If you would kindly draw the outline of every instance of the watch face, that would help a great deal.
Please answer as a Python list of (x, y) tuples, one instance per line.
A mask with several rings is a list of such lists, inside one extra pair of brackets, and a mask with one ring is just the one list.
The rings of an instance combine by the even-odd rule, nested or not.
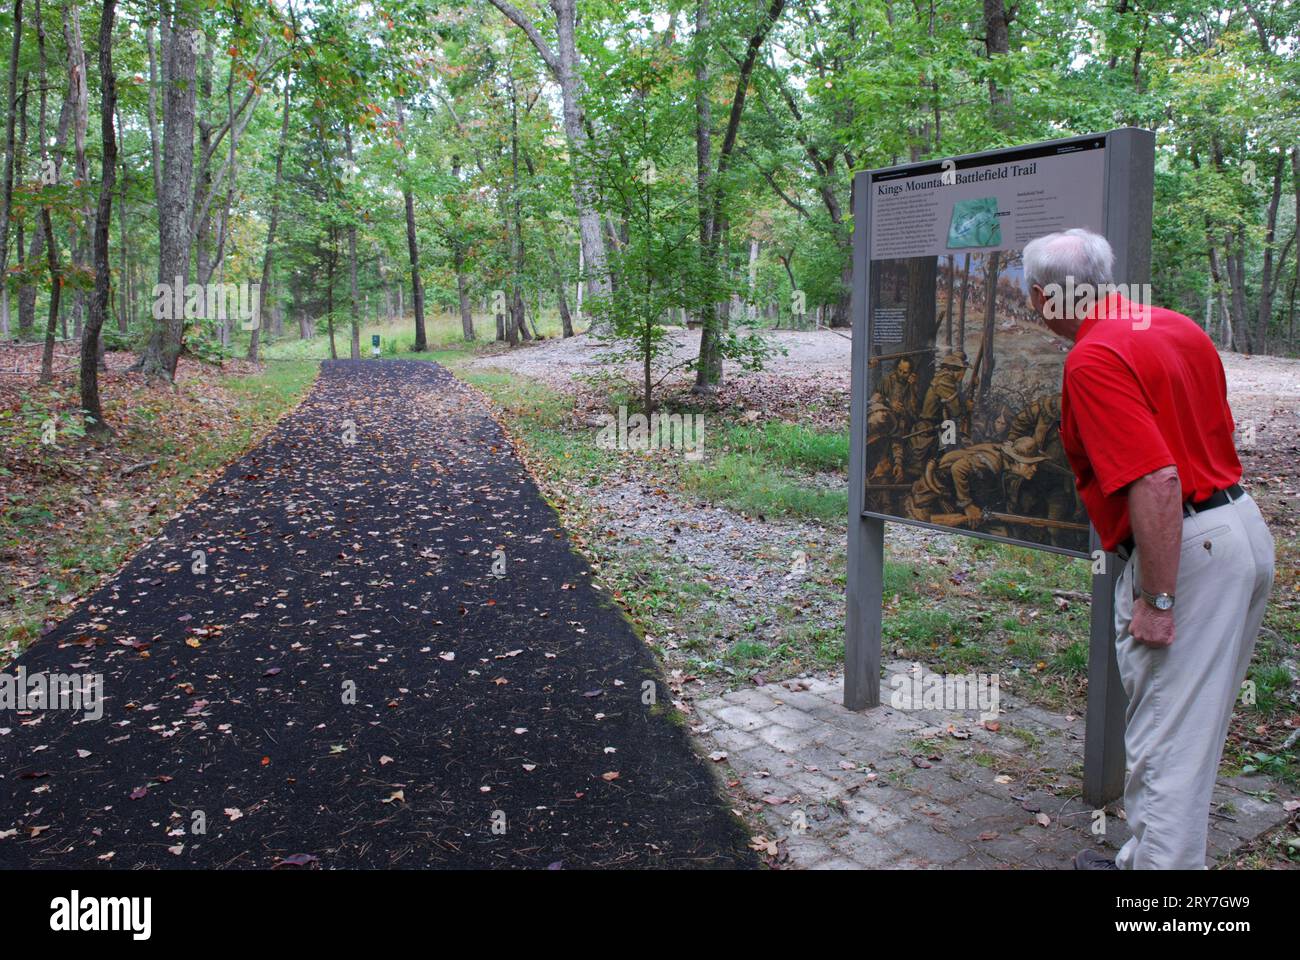
[(1173, 598), (1166, 594), (1159, 594), (1154, 597), (1154, 606), (1158, 609), (1163, 611), (1171, 609), (1174, 604)]

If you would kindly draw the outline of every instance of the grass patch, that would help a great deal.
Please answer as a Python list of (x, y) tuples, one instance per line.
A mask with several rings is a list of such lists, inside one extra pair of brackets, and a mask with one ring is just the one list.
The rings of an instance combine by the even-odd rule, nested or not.
[(682, 488), (689, 494), (752, 515), (805, 518), (827, 521), (843, 520), (847, 515), (847, 489), (826, 490), (808, 487), (774, 469), (769, 461), (758, 455), (745, 453), (724, 453), (720, 455), (708, 455), (703, 462), (684, 464), (681, 473)]
[(786, 422), (773, 421), (759, 426), (732, 426), (725, 429), (721, 443), (728, 450), (748, 453), (783, 467), (808, 473), (848, 471), (849, 435), (843, 431), (825, 432)]

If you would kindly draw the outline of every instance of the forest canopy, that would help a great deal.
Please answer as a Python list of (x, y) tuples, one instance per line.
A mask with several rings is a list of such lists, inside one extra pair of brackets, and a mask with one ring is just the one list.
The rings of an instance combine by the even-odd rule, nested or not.
[(1299, 5), (1292, 0), (1226, 3), (1063, 0), (901, 3), (890, 0), (770, 0), (475, 2), (172, 2), (14, 0), (0, 16), (5, 112), (4, 194), (0, 201), (0, 338), (52, 343), (80, 339), (83, 406), (96, 427), (95, 359), (105, 348), (137, 352), (138, 368), (158, 383), (174, 379), (178, 357), (257, 356), (267, 340), (328, 335), (331, 352), (361, 356), (360, 330), (368, 316), (412, 317), (417, 350), (427, 348), (426, 313), (453, 313), (465, 339), (495, 337), (513, 344), (541, 336), (540, 315), (558, 316), (564, 336), (590, 327), (646, 361), (647, 374), (665, 323), (692, 322), (702, 334), (691, 368), (702, 391), (719, 382), (724, 357), (760, 362), (762, 348), (749, 333), (761, 325), (848, 326), (853, 171), (1131, 125), (1157, 132), (1153, 280), (1155, 301), (1201, 320), (1224, 349), (1293, 354), (1300, 251)]

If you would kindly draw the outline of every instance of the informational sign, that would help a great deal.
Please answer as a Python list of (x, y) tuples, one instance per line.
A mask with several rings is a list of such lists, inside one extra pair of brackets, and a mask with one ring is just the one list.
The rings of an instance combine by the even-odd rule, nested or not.
[(381, 340), (380, 335), (375, 334), (371, 336), (372, 356), (376, 357), (380, 356), (380, 344)]
[(1049, 233), (1079, 226), (1106, 236), (1115, 254), (1114, 283), (1124, 285), (1149, 283), (1155, 137), (1149, 130), (1123, 128), (1099, 134), (855, 174), (854, 184), (853, 355), (845, 641), (844, 706), (856, 711), (880, 705), (885, 567), (885, 524), (895, 521), (1089, 558), (1092, 572), (1088, 701), (1082, 789), (1084, 800), (1097, 808), (1121, 795), (1125, 776), (1125, 699), (1116, 662), (1113, 601), (1122, 560), (1102, 550), (1079, 502), (1061, 447), (1059, 393), (1063, 362), (1070, 345), (1054, 337), (1028, 306), (1021, 253), (1028, 241)]
[(864, 514), (1083, 556), (1089, 553), (1089, 522), (1076, 490), (1060, 438), (1060, 388), (1063, 360), (1069, 344), (1052, 334), (1030, 307), (1023, 281), (1022, 248), (1033, 238), (1077, 226), (1102, 234), (1105, 227), (1106, 137), (1100, 136), (1037, 145), (932, 164), (873, 171), (863, 177), (869, 185), (869, 284), (867, 292), (870, 394), (868, 398)]

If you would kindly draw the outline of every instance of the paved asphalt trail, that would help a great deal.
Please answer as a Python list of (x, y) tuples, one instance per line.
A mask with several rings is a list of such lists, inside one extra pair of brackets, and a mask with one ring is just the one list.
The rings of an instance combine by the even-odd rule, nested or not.
[[(642, 705), (643, 682), (653, 682), (660, 705), (670, 699), (646, 648), (602, 593), (481, 402), (439, 366), (419, 361), (328, 361), (308, 398), (265, 441), (234, 464), (113, 579), (17, 661), (28, 670), (104, 674), (105, 708), (97, 722), (68, 711), (0, 712), (0, 865), (11, 867), (273, 867), (285, 860), (321, 867), (714, 867), (754, 865), (743, 832), (716, 794), (710, 774), (664, 708)], [(506, 578), (492, 576), (493, 550), (505, 552)], [(192, 573), (194, 550), (206, 551), (206, 573)], [(355, 443), (344, 442), (349, 420), (355, 424)], [(201, 812), (207, 833), (193, 832)]]

